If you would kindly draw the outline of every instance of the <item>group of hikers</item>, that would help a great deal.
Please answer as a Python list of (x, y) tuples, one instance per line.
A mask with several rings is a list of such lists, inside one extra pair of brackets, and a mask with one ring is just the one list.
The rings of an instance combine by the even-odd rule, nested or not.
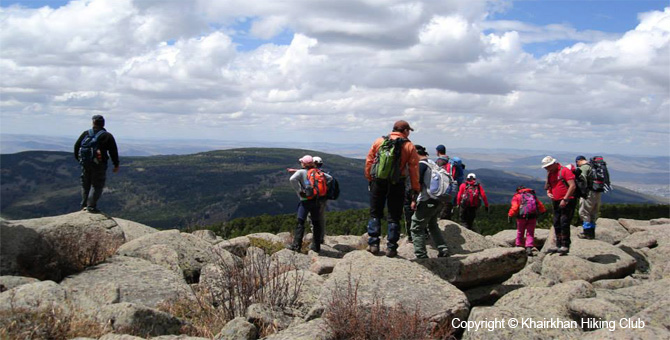
[[(425, 146), (413, 144), (409, 138), (412, 129), (408, 122), (401, 120), (395, 122), (390, 133), (375, 140), (367, 154), (364, 174), (369, 183), (370, 217), (367, 226), (369, 252), (376, 255), (380, 253), (381, 233), (385, 207), (388, 213), (386, 257), (396, 257), (401, 232), (400, 221), (404, 217), (409, 242), (413, 242), (415, 257), (427, 258), (426, 242), (429, 235), (438, 251), (438, 258), (451, 255), (437, 223), (439, 219), (451, 219), (456, 209), (464, 227), (473, 231), (477, 212), (483, 203), (485, 211), (489, 213), (489, 205), (483, 185), (478, 181), (475, 173), (465, 174), (465, 166), (460, 158), (447, 156), (444, 144), (436, 147), (436, 160), (431, 160)], [(549, 253), (568, 254), (570, 246), (570, 225), (578, 202), (580, 218), (583, 222), (580, 238), (594, 239), (602, 193), (611, 189), (606, 164), (601, 156), (596, 156), (589, 159), (581, 155), (576, 158), (575, 165), (564, 166), (551, 156), (545, 156), (540, 165), (547, 171), (546, 193), (552, 204), (555, 244), (548, 248)], [(300, 169), (289, 168), (291, 185), (298, 196), (297, 223), (289, 249), (300, 252), (308, 216), (313, 226), (313, 239), (309, 248), (319, 254), (325, 235), (325, 214), (327, 201), (339, 197), (339, 186), (336, 179), (323, 169), (323, 159), (317, 156), (305, 155), (299, 159)], [(75, 158), (81, 163), (82, 209), (94, 213), (98, 212), (97, 203), (105, 184), (108, 159), (112, 160), (115, 173), (119, 171), (118, 151), (113, 135), (104, 129), (105, 119), (96, 114), (92, 119), (92, 128), (83, 132), (74, 147)], [(512, 198), (508, 218), (510, 224), (515, 217), (517, 229), (516, 246), (524, 247), (529, 256), (533, 255), (535, 229), (538, 216), (547, 211), (533, 189), (519, 186)]]

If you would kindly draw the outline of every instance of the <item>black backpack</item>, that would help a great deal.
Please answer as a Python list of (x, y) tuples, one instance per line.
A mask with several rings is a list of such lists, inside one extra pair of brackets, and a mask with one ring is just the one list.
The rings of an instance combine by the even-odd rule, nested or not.
[(607, 165), (602, 156), (595, 156), (590, 159), (591, 172), (590, 170), (589, 178), (591, 183), (591, 190), (598, 192), (605, 192), (611, 190), (611, 186), (609, 174), (607, 167)]
[(328, 184), (328, 186), (326, 194), (326, 198), (329, 200), (336, 200), (339, 196), (340, 192), (339, 185), (338, 181), (333, 177), (331, 181)]
[(98, 153), (99, 149), (98, 144), (98, 140), (102, 134), (106, 132), (105, 130), (101, 130), (95, 133), (93, 129), (89, 129), (87, 134), (82, 140), (80, 145), (79, 154), (79, 160), (80, 164), (85, 166), (89, 165), (98, 164), (102, 161), (96, 157)]
[(572, 171), (575, 176), (575, 183), (576, 185), (575, 196), (582, 198), (587, 198), (589, 191), (589, 183), (588, 179), (589, 174), (586, 174), (583, 178), (582, 174), (582, 170), (578, 167), (577, 167)]

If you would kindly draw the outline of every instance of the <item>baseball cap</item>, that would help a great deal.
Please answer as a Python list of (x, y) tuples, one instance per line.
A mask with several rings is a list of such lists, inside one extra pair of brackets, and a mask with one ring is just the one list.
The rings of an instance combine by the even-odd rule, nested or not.
[(443, 145), (439, 145), (436, 147), (436, 151), (443, 154), (446, 154), (446, 147)]
[(394, 123), (393, 130), (397, 131), (401, 131), (407, 129), (414, 131), (414, 129), (410, 127), (409, 123), (408, 122), (403, 120), (399, 120)]
[(310, 155), (305, 155), (298, 160), (300, 163), (305, 164), (313, 163), (314, 161), (313, 157)]
[(586, 160), (586, 157), (582, 155), (580, 155), (576, 157), (575, 162), (577, 162), (581, 160)]
[(104, 117), (101, 115), (96, 115), (92, 116), (92, 121), (95, 122), (96, 125), (100, 126), (104, 126), (105, 122)]
[(314, 163), (319, 164), (323, 164), (323, 162), (322, 158), (318, 156), (314, 156), (313, 159)]

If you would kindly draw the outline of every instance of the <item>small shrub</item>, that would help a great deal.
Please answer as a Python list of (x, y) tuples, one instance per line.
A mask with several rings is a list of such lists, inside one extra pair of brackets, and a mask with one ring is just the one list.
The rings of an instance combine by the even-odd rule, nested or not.
[(98, 338), (110, 331), (96, 322), (86, 317), (80, 311), (67, 313), (62, 307), (54, 307), (37, 312), (19, 308), (13, 309), (9, 311), (0, 312), (0, 339), (69, 339), (77, 337), (85, 337)]
[(284, 244), (280, 242), (275, 242), (267, 240), (260, 238), (253, 237), (249, 237), (250, 242), (250, 246), (256, 247), (262, 249), (266, 254), (271, 255), (285, 248)]
[(197, 337), (213, 338), (218, 334), (228, 321), (220, 310), (216, 308), (211, 294), (203, 289), (196, 288), (192, 290), (192, 296), (182, 296), (176, 299), (160, 304), (157, 309), (189, 322), (189, 326), (185, 326), (181, 333)]
[(100, 263), (112, 255), (121, 245), (122, 241), (111, 235), (92, 228), (84, 230), (83, 233), (68, 227), (64, 227), (47, 234), (39, 235), (35, 245), (28, 252), (17, 257), (19, 266), (25, 275), (43, 280), (51, 280), (58, 282), (68, 276), (82, 271), (86, 268)]
[(361, 305), (358, 296), (359, 285), (357, 279), (354, 283), (350, 275), (346, 287), (337, 284), (327, 305), (324, 317), (326, 323), (337, 339), (370, 340), (393, 340), (454, 339), (452, 330), (446, 325), (437, 325), (424, 317), (418, 305), (409, 308), (398, 304), (389, 308), (384, 304), (384, 300), (378, 297), (374, 297), (371, 305)]

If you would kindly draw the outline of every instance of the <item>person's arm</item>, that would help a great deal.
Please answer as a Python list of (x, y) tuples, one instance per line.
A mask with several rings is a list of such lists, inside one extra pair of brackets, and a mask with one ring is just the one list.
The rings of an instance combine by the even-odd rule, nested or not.
[(412, 190), (418, 192), (420, 191), (419, 174), (419, 156), (414, 145), (411, 143), (405, 143), (406, 146), (405, 151), (408, 152), (408, 168), (411, 185)]
[(488, 201), (486, 196), (485, 191), (482, 184), (480, 182), (479, 187), (480, 185), (480, 190), (482, 198), (484, 202), (485, 207), (487, 210), (488, 212), (488, 208), (489, 206)]
[(511, 202), (511, 206), (509, 211), (508, 212), (508, 217), (513, 217), (517, 215), (519, 208), (520, 205), (518, 197), (520, 197), (516, 194), (515, 194), (512, 199)]
[(572, 180), (567, 180), (568, 186), (568, 190), (565, 196), (561, 201), (560, 206), (561, 208), (566, 206), (569, 200), (575, 198), (571, 198), (573, 194), (576, 189), (576, 184), (573, 178)]
[(118, 154), (118, 150), (117, 145), (114, 138), (111, 134), (107, 133), (108, 137), (108, 151), (111, 159), (114, 166), (113, 172), (116, 173), (119, 171), (119, 163), (120, 165)]
[(546, 208), (543, 203), (539, 200), (537, 200), (537, 201), (539, 208), (540, 213), (544, 213), (546, 212)]
[(460, 206), (461, 202), (461, 198), (463, 193), (464, 193), (465, 187), (465, 183), (464, 183), (460, 185), (459, 190), (457, 196), (457, 201), (456, 201), (458, 206)]
[(332, 182), (333, 178), (331, 175), (325, 172), (323, 172), (323, 173), (326, 178), (326, 183), (328, 183)]
[(86, 132), (82, 133), (74, 145), (74, 156), (77, 161), (79, 161), (79, 152), (81, 144), (81, 143), (84, 138), (88, 133), (88, 131), (84, 131)]
[(365, 171), (365, 176), (369, 183), (372, 181), (371, 169), (377, 155), (377, 153), (379, 146), (379, 139), (373, 143), (373, 144), (370, 149), (366, 158)]
[(306, 172), (303, 170), (298, 170), (291, 176), (289, 180), (295, 192), (299, 195), (303, 192), (302, 184), (303, 180), (303, 174)]

